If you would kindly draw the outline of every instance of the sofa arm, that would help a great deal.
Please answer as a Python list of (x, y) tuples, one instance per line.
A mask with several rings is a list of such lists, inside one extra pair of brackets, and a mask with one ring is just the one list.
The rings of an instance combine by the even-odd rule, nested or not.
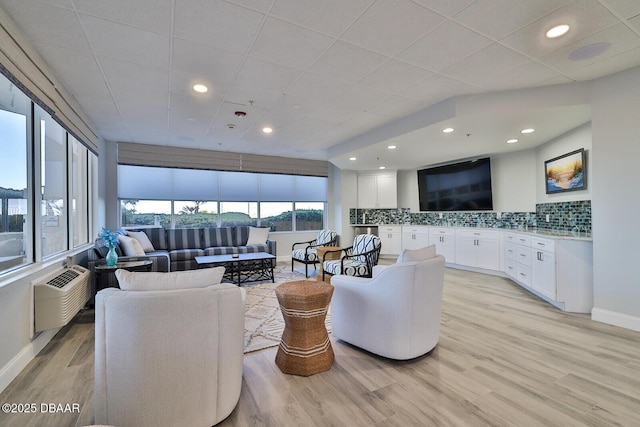
[(277, 242), (274, 240), (267, 240), (268, 252), (269, 253), (277, 257)]

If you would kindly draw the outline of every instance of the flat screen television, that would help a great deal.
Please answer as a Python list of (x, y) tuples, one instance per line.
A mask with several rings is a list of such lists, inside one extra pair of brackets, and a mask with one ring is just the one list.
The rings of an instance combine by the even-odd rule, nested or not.
[(418, 183), (420, 211), (464, 211), (493, 210), (492, 195), (490, 157), (418, 170)]

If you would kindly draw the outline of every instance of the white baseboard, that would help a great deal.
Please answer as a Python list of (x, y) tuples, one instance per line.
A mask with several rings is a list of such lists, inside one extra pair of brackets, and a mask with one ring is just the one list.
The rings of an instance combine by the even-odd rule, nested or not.
[(41, 333), (32, 341), (6, 365), (0, 369), (0, 392), (2, 392), (35, 357), (49, 342), (61, 328), (55, 328), (57, 329), (48, 330)]
[(592, 320), (637, 331), (640, 331), (640, 317), (628, 315), (627, 314), (615, 312), (594, 307), (591, 312)]

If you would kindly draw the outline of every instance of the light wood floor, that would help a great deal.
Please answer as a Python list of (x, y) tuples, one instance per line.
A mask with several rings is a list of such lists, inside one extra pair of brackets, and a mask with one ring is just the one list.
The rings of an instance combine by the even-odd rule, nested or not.
[[(336, 357), (332, 370), (306, 378), (282, 374), (274, 363), (276, 347), (245, 355), (242, 394), (236, 410), (220, 425), (227, 426), (372, 426), (640, 426), (640, 333), (591, 321), (588, 316), (563, 313), (536, 298), (506, 279), (447, 268), (440, 342), (430, 354), (412, 361), (398, 362), (377, 357), (339, 341), (332, 340)], [(66, 415), (0, 415), (0, 426), (80, 426), (93, 423), (93, 326), (89, 313), (64, 329), (0, 396), (0, 402), (80, 403), (81, 413)]]

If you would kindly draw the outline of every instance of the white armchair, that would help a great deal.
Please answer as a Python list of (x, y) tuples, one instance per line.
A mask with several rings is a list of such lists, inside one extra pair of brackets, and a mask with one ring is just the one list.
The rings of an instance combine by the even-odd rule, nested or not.
[[(111, 288), (100, 291), (96, 298), (95, 335), (95, 423), (119, 426), (178, 426), (213, 425), (221, 421), (231, 413), (239, 400), (242, 378), (244, 343), (244, 306), (242, 289), (230, 283), (204, 287), (169, 290), (123, 290)], [(134, 273), (116, 271), (120, 282), (124, 273), (131, 275), (149, 275), (151, 286), (161, 289), (170, 281), (170, 275), (185, 273), (186, 285), (195, 281), (194, 276), (212, 275), (214, 269), (204, 269), (191, 272), (161, 273)]]
[(439, 336), (442, 296), (444, 277), (444, 257), (439, 255), (422, 261), (402, 262), (392, 265), (374, 267), (374, 278), (366, 278), (338, 275), (331, 277), (331, 284), (335, 287), (331, 302), (332, 336), (380, 356), (398, 360), (407, 360), (426, 354), (437, 345)]

